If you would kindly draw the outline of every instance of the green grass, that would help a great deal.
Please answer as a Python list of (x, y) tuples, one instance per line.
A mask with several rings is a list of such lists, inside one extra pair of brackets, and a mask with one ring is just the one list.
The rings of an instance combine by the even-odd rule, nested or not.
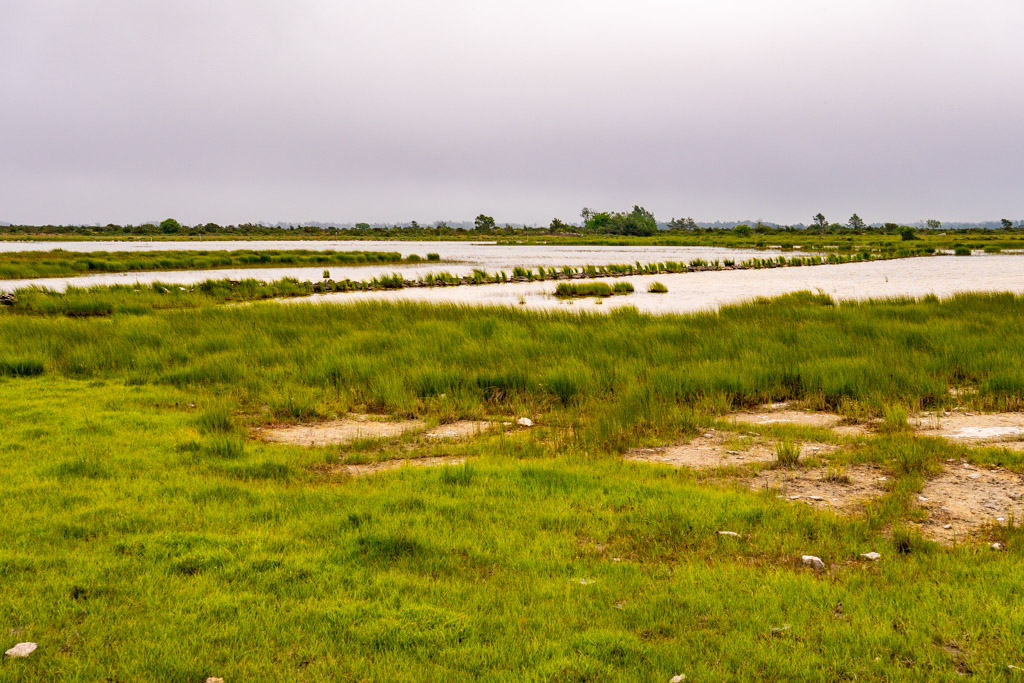
[(649, 285), (648, 291), (651, 293), (668, 293), (668, 288), (662, 283), (658, 282), (654, 282)]
[(634, 288), (629, 282), (619, 281), (610, 285), (604, 282), (559, 282), (555, 289), (555, 296), (561, 298), (582, 298), (594, 296), (599, 297), (607, 297), (615, 295), (628, 294), (633, 292)]
[[(627, 310), (598, 315), (369, 303), (346, 306), (212, 306), (93, 317), (0, 313), (0, 368), (27, 368), (0, 374), (0, 628), (5, 649), (24, 639), (41, 645), (28, 660), (0, 662), (0, 680), (341, 680), (670, 680), (844, 680), (997, 680), (1012, 675), (1024, 622), (1017, 595), (1024, 575), (1019, 529), (992, 531), (1005, 553), (974, 545), (944, 550), (915, 533), (913, 500), (923, 479), (964, 448), (898, 430), (873, 437), (828, 463), (837, 479), (853, 462), (875, 462), (892, 480), (890, 491), (859, 516), (840, 517), (684, 470), (622, 461), (623, 448), (695, 434), (730, 407), (783, 399), (877, 415), (945, 404), (950, 386), (977, 386), (964, 400), (974, 407), (1019, 407), (1024, 388), (1018, 349), (1024, 348), (1024, 299), (1006, 294), (838, 304), (821, 295), (799, 294), (698, 315), (654, 317)], [(421, 416), (429, 423), (465, 418), (529, 415), (539, 426), (523, 431), (499, 430), (466, 442), (399, 441), (308, 449), (248, 439), (250, 429), (270, 423), (333, 417), (351, 410)], [(469, 458), (462, 466), (405, 469), (361, 479), (326, 474), (327, 463), (438, 455)], [(1022, 455), (988, 448), (968, 453), (970, 459), (1021, 469)], [(830, 567), (824, 574), (802, 568), (800, 554), (819, 555)], [(775, 426), (772, 433), (790, 441), (808, 438), (799, 428)], [(857, 559), (872, 549), (883, 554), (876, 564)]]
[[(300, 249), (291, 250), (175, 251), (87, 252), (69, 252), (58, 249), (50, 251), (29, 251), (0, 253), (0, 279), (20, 279), (73, 276), (97, 273), (242, 268), (333, 265), (345, 266), (399, 263), (404, 260), (399, 252), (323, 251)], [(411, 256), (406, 261), (420, 261)]]

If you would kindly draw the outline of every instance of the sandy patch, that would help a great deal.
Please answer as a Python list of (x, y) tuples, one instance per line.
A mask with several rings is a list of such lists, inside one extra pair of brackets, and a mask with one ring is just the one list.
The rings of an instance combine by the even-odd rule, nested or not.
[(881, 469), (864, 465), (851, 465), (840, 468), (788, 469), (761, 470), (750, 481), (750, 487), (755, 490), (774, 489), (789, 501), (849, 514), (860, 510), (866, 501), (883, 495), (886, 491), (887, 477)]
[(465, 457), (430, 457), (428, 458), (402, 459), (383, 461), (365, 464), (341, 465), (333, 466), (328, 470), (333, 474), (345, 474), (351, 476), (363, 476), (410, 467), (436, 467), (448, 465), (458, 465), (467, 462)]
[[(776, 441), (716, 430), (704, 433), (683, 444), (660, 448), (630, 450), (624, 458), (631, 461), (664, 464), (695, 469), (711, 469), (719, 467), (745, 465), (755, 463), (770, 463), (776, 460)], [(824, 455), (837, 449), (835, 445), (821, 443), (807, 442), (800, 444), (802, 458)]]
[(927, 511), (928, 517), (921, 527), (924, 535), (946, 544), (964, 540), (988, 524), (1006, 524), (1012, 515), (1015, 523), (1019, 523), (1024, 515), (1024, 476), (999, 468), (991, 469), (961, 463), (947, 467), (940, 475), (927, 481), (916, 503)]
[(936, 436), (967, 445), (993, 444), (1016, 450), (1024, 450), (1024, 413), (978, 413), (955, 411), (938, 416), (934, 414), (926, 414), (909, 420), (909, 424), (923, 436)]
[(869, 433), (866, 425), (856, 424), (844, 424), (844, 417), (835, 413), (797, 410), (791, 408), (789, 404), (771, 404), (758, 410), (732, 413), (724, 418), (734, 424), (740, 423), (758, 426), (792, 425), (831, 429), (838, 434), (851, 435), (860, 435)]
[(440, 425), (425, 432), (424, 436), (431, 439), (464, 439), (478, 436), (491, 428), (494, 423), (483, 421), (475, 421), (463, 420), (456, 422)]
[(411, 431), (422, 430), (426, 424), (421, 420), (387, 421), (376, 416), (360, 415), (352, 415), (343, 419), (312, 424), (305, 424), (263, 429), (258, 432), (259, 437), (268, 442), (281, 443), (314, 447), (346, 444), (362, 439), (376, 439), (393, 438)]

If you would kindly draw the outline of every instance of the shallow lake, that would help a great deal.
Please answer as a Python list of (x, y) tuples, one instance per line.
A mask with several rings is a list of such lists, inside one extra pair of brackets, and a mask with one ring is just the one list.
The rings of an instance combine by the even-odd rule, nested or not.
[(131, 242), (0, 243), (0, 250), (15, 251), (13, 245), (29, 245), (34, 250), (74, 246), (76, 251), (109, 251), (261, 249), (304, 249), (350, 251), (399, 251), (402, 255), (438, 253), (444, 263), (399, 264), (363, 266), (240, 268), (208, 270), (110, 273), (69, 277), (0, 281), (0, 290), (12, 291), (32, 284), (61, 291), (68, 285), (85, 287), (99, 285), (162, 282), (185, 285), (212, 279), (242, 279), (253, 278), (268, 281), (289, 277), (313, 281), (320, 280), (325, 269), (330, 271), (333, 279), (362, 280), (398, 272), (410, 280), (429, 273), (444, 271), (463, 276), (478, 268), (491, 274), (503, 270), (510, 275), (514, 267), (521, 266), (529, 268), (643, 263), (674, 261), (687, 263), (694, 260), (769, 258), (780, 255), (779, 250), (731, 250), (726, 248), (637, 246), (633, 247), (541, 245), (499, 246), (493, 243), (454, 242), (318, 241), (312, 242), (282, 241), (267, 242), (249, 241), (245, 242)]
[[(606, 282), (625, 280), (631, 282), (636, 290), (634, 294), (597, 299), (559, 300), (552, 295), (556, 285), (554, 281), (429, 289), (422, 288), (393, 291), (318, 295), (300, 300), (307, 302), (347, 302), (364, 300), (425, 301), (477, 305), (501, 305), (535, 309), (583, 310), (595, 312), (608, 311), (621, 306), (633, 306), (645, 313), (677, 313), (716, 309), (720, 306), (804, 290), (828, 294), (838, 300), (935, 295), (942, 297), (969, 291), (1007, 291), (1024, 294), (1024, 255), (977, 255), (969, 257), (941, 256), (837, 265), (734, 271), (720, 271), (626, 277), (602, 280)], [(654, 280), (665, 284), (669, 291), (663, 294), (651, 294), (646, 290)]]

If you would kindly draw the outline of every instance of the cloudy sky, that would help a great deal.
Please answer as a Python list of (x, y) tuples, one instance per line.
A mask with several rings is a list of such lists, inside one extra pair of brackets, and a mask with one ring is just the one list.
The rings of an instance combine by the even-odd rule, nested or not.
[(664, 221), (676, 215), (704, 220), (748, 218), (807, 223), (816, 211), (842, 223), (855, 211), (868, 221), (1024, 219), (1024, 3), (1019, 0), (504, 0), (0, 0), (0, 221), (34, 223), (134, 223), (174, 216), (183, 222), (460, 220), (485, 212), (500, 221), (547, 223), (553, 216), (575, 220), (582, 206), (615, 210), (643, 204)]

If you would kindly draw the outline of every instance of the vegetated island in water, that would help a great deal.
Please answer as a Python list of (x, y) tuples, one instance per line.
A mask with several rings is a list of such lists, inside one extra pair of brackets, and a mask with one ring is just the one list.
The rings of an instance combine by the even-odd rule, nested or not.
[(0, 279), (22, 279), (71, 276), (98, 273), (247, 268), (302, 266), (351, 266), (439, 261), (437, 254), (429, 254), (426, 259), (414, 254), (404, 258), (397, 252), (359, 251), (269, 250), (198, 251), (184, 250), (123, 252), (119, 251), (71, 252), (58, 249), (49, 251), (0, 252)]

